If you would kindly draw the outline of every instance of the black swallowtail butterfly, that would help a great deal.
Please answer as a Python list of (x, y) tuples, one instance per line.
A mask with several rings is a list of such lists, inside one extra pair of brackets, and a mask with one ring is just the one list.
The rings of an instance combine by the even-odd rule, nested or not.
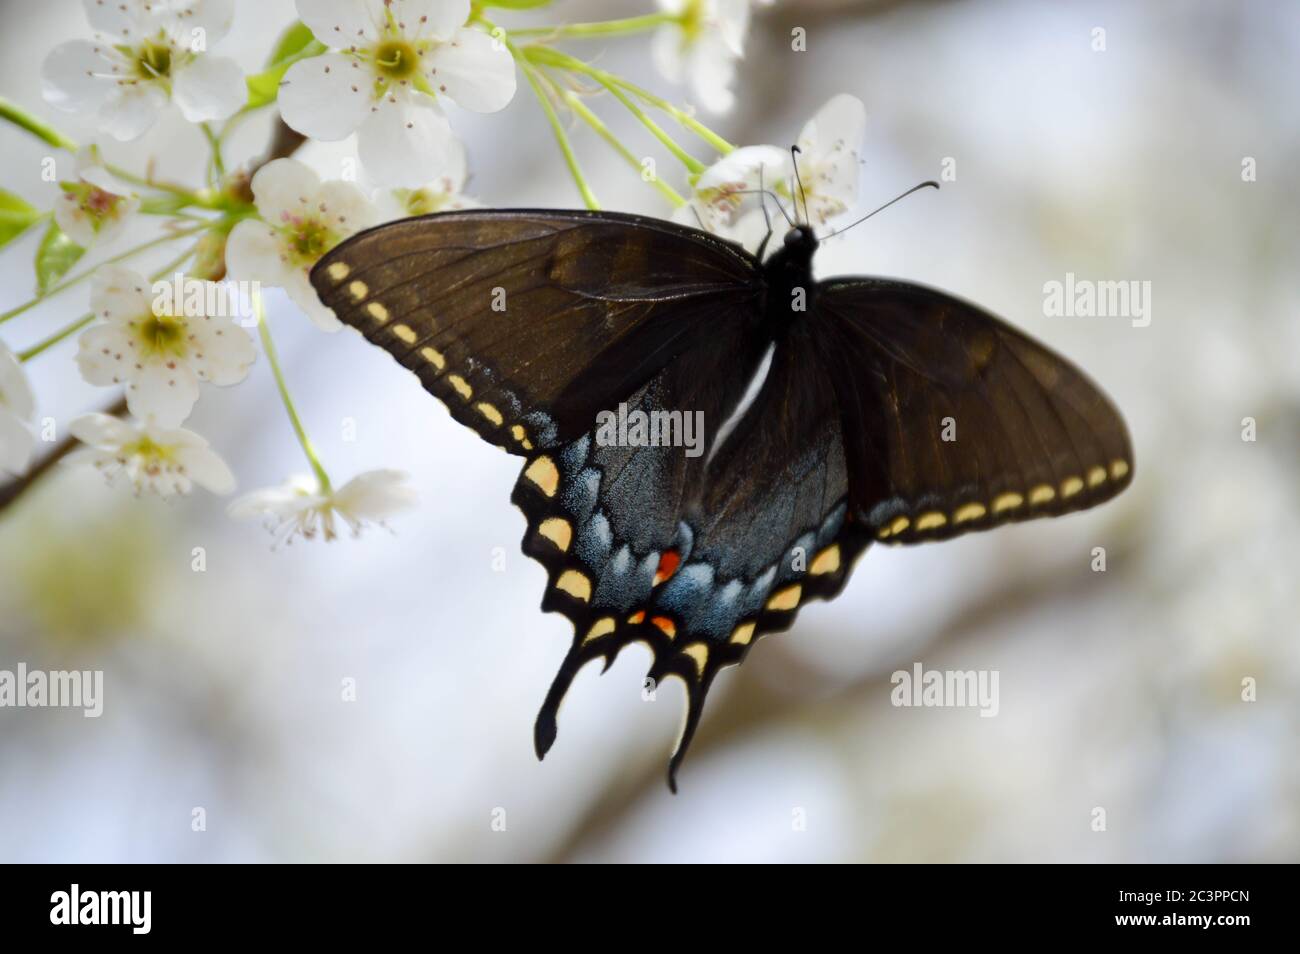
[[(1074, 365), (976, 306), (917, 284), (874, 278), (812, 279), (811, 261), (819, 242), (809, 227), (793, 227), (767, 261), (704, 231), (625, 213), (550, 210), (479, 210), (442, 213), (390, 223), (356, 235), (325, 256), (310, 277), (324, 304), (416, 375), (458, 421), (525, 462), (512, 498), (528, 518), (523, 550), (546, 567), (550, 581), (541, 608), (562, 613), (575, 624), (575, 638), (537, 717), (534, 743), (541, 758), (555, 741), (558, 705), (580, 667), (599, 656), (608, 668), (623, 647), (640, 639), (653, 650), (652, 679), (679, 676), (687, 686), (687, 719), (669, 766), (670, 787), (698, 723), (708, 688), (721, 667), (740, 662), (759, 636), (791, 627), (801, 604), (835, 596), (869, 543), (913, 544), (1094, 506), (1120, 492), (1132, 478), (1132, 453), (1124, 422), (1108, 398)], [(599, 441), (597, 415), (621, 406), (628, 412), (703, 412), (705, 453), (690, 457), (681, 447)], [(941, 433), (949, 417), (962, 430), (953, 442)]]

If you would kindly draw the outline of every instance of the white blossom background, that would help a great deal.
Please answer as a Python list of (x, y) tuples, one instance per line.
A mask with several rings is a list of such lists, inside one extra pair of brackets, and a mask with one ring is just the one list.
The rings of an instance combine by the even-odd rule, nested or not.
[[(422, 507), (359, 539), (271, 549), (261, 528), (228, 520), (224, 501), (202, 494), (165, 505), (106, 488), (96, 475), (60, 470), (0, 516), (0, 668), (104, 669), (105, 714), (95, 721), (74, 710), (0, 709), (0, 859), (7, 861), (1280, 861), (1300, 858), (1300, 659), (1296, 651), (1300, 522), (1300, 231), (1294, 178), (1300, 166), (1300, 5), (1282, 2), (991, 2), (784, 3), (758, 14), (738, 79), (738, 109), (715, 125), (734, 142), (787, 142), (827, 97), (850, 91), (868, 106), (861, 204), (874, 206), (956, 158), (957, 180), (912, 198), (821, 250), (819, 272), (897, 275), (946, 288), (986, 305), (1080, 362), (1123, 408), (1136, 442), (1136, 482), (1114, 503), (1067, 519), (1026, 524), (933, 547), (870, 550), (839, 600), (806, 608), (792, 633), (763, 640), (744, 666), (721, 674), (674, 798), (663, 783), (666, 759), (679, 727), (683, 692), (672, 680), (648, 703), (639, 694), (649, 655), (635, 646), (606, 674), (583, 670), (562, 709), (559, 739), (543, 764), (532, 753), (531, 722), (570, 640), (569, 623), (538, 611), (545, 573), (517, 552), (525, 521), (507, 500), (519, 466), (460, 427), (385, 356), (350, 333), (324, 336), (276, 295), (270, 308), (300, 409), (336, 481), (379, 465), (410, 471)], [(535, 102), (524, 87), (503, 114), (452, 116), (469, 150), (472, 194), (495, 206), (577, 206), (578, 199)], [(304, 469), (264, 359), (242, 385), (204, 394), (190, 425), (211, 439), (249, 490)], [(57, 42), (88, 34), (77, 0), (2, 0), (0, 18), (0, 91), (88, 141), (91, 131), (40, 102), (39, 63)], [(892, 708), (889, 673), (919, 661), (930, 667), (1000, 671), (1001, 711)], [(1152, 321), (1044, 317), (1043, 284), (1066, 276), (1152, 282)], [(206, 155), (198, 131), (175, 116), (140, 142), (108, 146), (113, 160), (192, 180)], [(64, 421), (109, 399), (77, 379), (70, 341), (29, 367), (42, 414)], [(667, 215), (660, 201), (583, 128), (573, 130), (597, 193), (608, 207)], [(290, 0), (239, 0), (234, 31), (219, 48), (254, 71), (294, 9)], [(56, 189), (39, 178), (43, 145), (8, 128), (0, 132), (2, 184), (46, 208)], [(654, 76), (645, 38), (567, 45), (681, 102), (686, 94)], [(22, 347), (86, 310), (81, 288), (4, 327), (7, 341)], [(590, 20), (648, 11), (646, 2), (561, 2), (535, 16), (497, 15), (505, 23)], [(34, 235), (0, 253), (1, 309), (29, 298)], [(272, 117), (261, 116), (237, 135), (236, 153), (260, 151)], [(332, 177), (347, 146), (302, 154)], [(789, 51), (791, 27), (808, 29), (808, 52)], [(193, 547), (207, 548), (207, 572), (191, 571)], [(1240, 700), (1244, 677), (1258, 680), (1258, 701)], [(1106, 573), (1090, 570), (1094, 546), (1108, 552)], [(1258, 441), (1240, 439), (1246, 416), (1257, 419)], [(1258, 181), (1242, 182), (1245, 156), (1256, 158)], [(357, 701), (340, 701), (343, 679), (356, 679)], [(191, 831), (193, 808), (206, 809), (207, 831)], [(1092, 28), (1106, 29), (1106, 51), (1093, 52)], [(1093, 808), (1106, 809), (1107, 831), (1092, 830)]]

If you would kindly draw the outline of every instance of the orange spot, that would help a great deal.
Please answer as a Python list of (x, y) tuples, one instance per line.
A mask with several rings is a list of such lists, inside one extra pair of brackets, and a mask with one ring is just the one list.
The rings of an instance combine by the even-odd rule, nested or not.
[(671, 639), (676, 637), (676, 629), (674, 621), (669, 617), (656, 616), (651, 619), (651, 623), (658, 628)]
[(645, 620), (645, 611), (637, 611), (628, 618), (628, 623), (632, 625), (642, 624)]
[(668, 550), (661, 555), (657, 570), (652, 585), (657, 586), (671, 578), (679, 566), (681, 561), (680, 554), (674, 550)]

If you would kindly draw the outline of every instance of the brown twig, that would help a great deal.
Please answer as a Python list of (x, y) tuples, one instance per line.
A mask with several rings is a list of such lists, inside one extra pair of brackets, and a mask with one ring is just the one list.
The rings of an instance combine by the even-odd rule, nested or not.
[[(39, 460), (23, 475), (0, 487), (0, 512), (11, 504), (74, 448), (77, 442), (75, 438), (69, 436), (63, 439), (54, 449)], [(126, 401), (124, 397), (118, 399), (115, 403), (104, 409), (103, 413), (115, 416), (121, 415), (126, 409)]]

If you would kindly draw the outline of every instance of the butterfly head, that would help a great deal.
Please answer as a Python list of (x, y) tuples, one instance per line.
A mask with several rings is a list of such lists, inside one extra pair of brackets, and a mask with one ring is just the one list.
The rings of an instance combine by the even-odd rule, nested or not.
[(805, 253), (809, 259), (816, 250), (819, 242), (810, 226), (804, 225), (797, 225), (786, 232), (783, 242), (785, 248), (793, 255), (797, 255), (801, 252)]

